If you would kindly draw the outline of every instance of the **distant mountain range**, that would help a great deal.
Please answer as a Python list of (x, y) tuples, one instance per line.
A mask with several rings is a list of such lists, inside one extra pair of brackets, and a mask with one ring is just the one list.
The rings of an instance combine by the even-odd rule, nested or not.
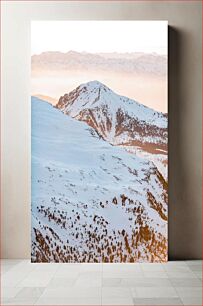
[(76, 70), (95, 70), (110, 71), (126, 73), (143, 73), (158, 76), (166, 76), (167, 72), (167, 57), (163, 55), (159, 55), (155, 53), (150, 54), (140, 53), (106, 53), (90, 54), (92, 53), (70, 51), (66, 53), (58, 52), (52, 52), (44, 52), (38, 55), (32, 55), (32, 71), (43, 70), (51, 71)]

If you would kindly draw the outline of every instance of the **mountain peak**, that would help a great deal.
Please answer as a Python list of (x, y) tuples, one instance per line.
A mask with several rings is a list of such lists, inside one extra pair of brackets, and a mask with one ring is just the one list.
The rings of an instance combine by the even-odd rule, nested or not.
[(116, 116), (119, 118), (122, 112), (124, 117), (129, 117), (136, 118), (141, 124), (145, 123), (156, 126), (159, 128), (166, 128), (167, 124), (167, 120), (163, 114), (147, 107), (141, 104), (136, 101), (123, 96), (118, 95), (112, 90), (104, 84), (97, 80), (93, 80), (86, 83), (81, 84), (74, 90), (63, 96), (61, 96), (56, 106), (58, 108), (65, 113), (73, 117), (80, 116), (82, 111), (86, 113), (90, 110), (93, 111), (97, 108), (97, 115), (98, 113), (98, 108), (107, 115), (112, 117), (111, 119)]
[(99, 81), (94, 80), (81, 85), (71, 92), (60, 97), (56, 107), (66, 114), (77, 120), (85, 122), (96, 131), (98, 135), (111, 144), (125, 147), (126, 150), (130, 152), (136, 152), (144, 156), (153, 155), (152, 161), (157, 164), (164, 177), (167, 176), (165, 169), (166, 169), (165, 165), (162, 161), (166, 161), (167, 147), (167, 117), (165, 114), (158, 112), (124, 96), (120, 96)]
[(89, 90), (89, 88), (96, 89), (100, 89), (98, 88), (103, 89), (101, 88), (108, 90), (110, 90), (110, 88), (109, 88), (104, 84), (97, 80), (92, 80), (94, 81), (90, 81), (86, 83), (80, 85), (80, 87), (88, 87)]

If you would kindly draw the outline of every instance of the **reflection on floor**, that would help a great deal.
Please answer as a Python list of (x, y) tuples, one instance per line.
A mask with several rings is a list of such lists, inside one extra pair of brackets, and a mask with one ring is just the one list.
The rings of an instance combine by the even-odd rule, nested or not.
[(1, 260), (1, 283), (2, 287), (1, 296), (2, 300), (0, 305), (202, 305), (202, 261), (177, 261), (160, 264), (107, 264), (32, 264), (27, 260)]

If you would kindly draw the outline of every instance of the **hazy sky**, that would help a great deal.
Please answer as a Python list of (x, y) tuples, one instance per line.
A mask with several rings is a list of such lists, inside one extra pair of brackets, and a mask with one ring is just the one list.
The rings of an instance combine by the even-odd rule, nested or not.
[(167, 54), (167, 21), (32, 21), (31, 26), (31, 54), (38, 54), (45, 51), (57, 51), (66, 52), (72, 50), (80, 52), (88, 52), (92, 53), (101, 52), (143, 52), (150, 53), (155, 52), (161, 54)]
[[(32, 21), (31, 28), (31, 54), (39, 54), (46, 51), (56, 51), (67, 52), (71, 50), (79, 52), (98, 53), (112, 52), (123, 53), (139, 52), (150, 53), (155, 53), (167, 55), (168, 42), (168, 25), (167, 21)], [(74, 89), (81, 84), (93, 80), (97, 80), (105, 84), (118, 93), (127, 96), (155, 109), (163, 112), (167, 112), (167, 77), (158, 77), (148, 76), (147, 74), (134, 76), (134, 75), (115, 71), (112, 69), (111, 73), (99, 70), (89, 71), (77, 71), (73, 70), (67, 71), (65, 76), (60, 72), (56, 75), (47, 71), (43, 75), (43, 64), (42, 70), (37, 76), (32, 75), (32, 94), (42, 94), (57, 99), (62, 95)]]

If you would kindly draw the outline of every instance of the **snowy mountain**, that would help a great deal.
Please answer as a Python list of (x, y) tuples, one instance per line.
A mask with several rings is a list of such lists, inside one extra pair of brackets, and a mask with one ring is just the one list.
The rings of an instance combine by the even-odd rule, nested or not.
[[(77, 89), (59, 100), (58, 108), (76, 118), (80, 117), (86, 122), (89, 117), (94, 128), (63, 114), (60, 110), (36, 98), (32, 98), (32, 262), (138, 262), (145, 261), (158, 262), (167, 260), (167, 183), (155, 165), (150, 161), (129, 153), (122, 148), (109, 144), (104, 138), (108, 138), (109, 142), (118, 142), (125, 137), (119, 139), (119, 132), (116, 125), (118, 112), (112, 120), (113, 124), (107, 119), (113, 114), (109, 112), (114, 110), (116, 95), (104, 86), (98, 83), (94, 84), (90, 83)], [(163, 116), (156, 114), (151, 119), (149, 115), (152, 111), (136, 104), (135, 108), (139, 109), (136, 119), (138, 123), (144, 122), (153, 124), (154, 129), (151, 133), (165, 128)], [(129, 117), (123, 121), (128, 124), (135, 107), (128, 98), (121, 97), (119, 101), (119, 112), (127, 111)], [(90, 111), (95, 109), (99, 110), (103, 104), (102, 112), (98, 112), (96, 119), (102, 121), (95, 121), (96, 113)], [(105, 104), (109, 95), (113, 98), (109, 102), (109, 108), (106, 108)], [(134, 139), (138, 132), (133, 131)], [(143, 130), (148, 129), (147, 124)], [(146, 139), (151, 137), (150, 133)], [(103, 133), (101, 138), (100, 131)], [(95, 127), (99, 127), (98, 131)]]
[(166, 179), (167, 154), (167, 143), (168, 139), (167, 132), (167, 115), (149, 108), (135, 101), (123, 96), (118, 95), (105, 85), (97, 81), (93, 81), (80, 85), (74, 90), (60, 98), (56, 106), (58, 108), (66, 114), (78, 120), (86, 122), (90, 126), (94, 128), (101, 137), (113, 145), (122, 146), (131, 153), (136, 153), (141, 156), (147, 157), (155, 163)]

